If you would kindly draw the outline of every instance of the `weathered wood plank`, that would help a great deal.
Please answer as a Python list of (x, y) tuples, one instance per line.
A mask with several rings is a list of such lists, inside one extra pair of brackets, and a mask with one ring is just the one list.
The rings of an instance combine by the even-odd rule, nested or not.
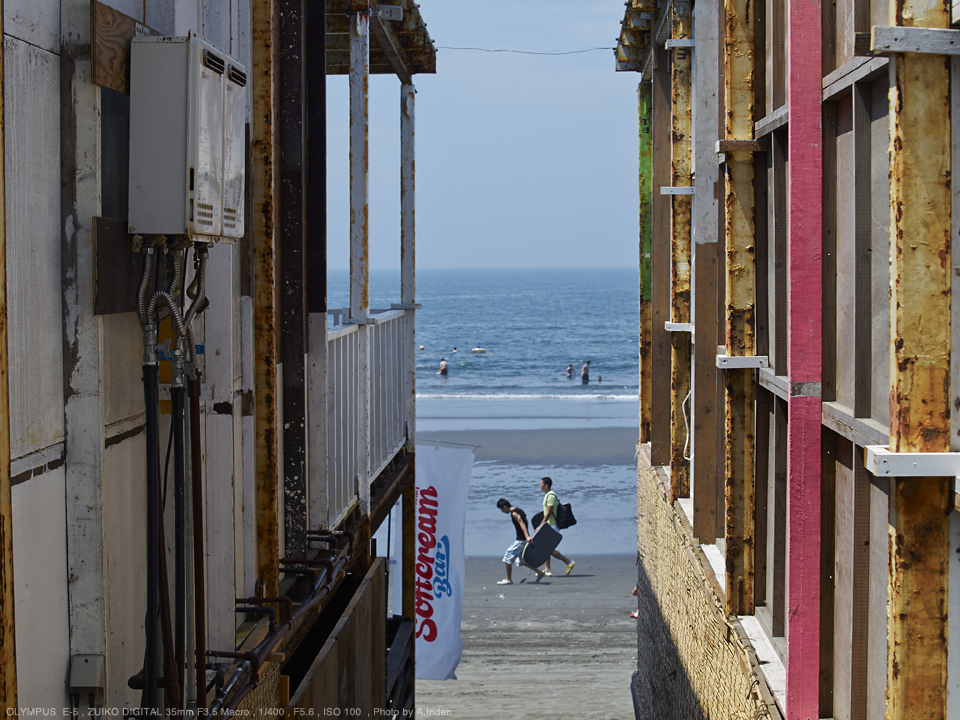
[(91, 15), (91, 81), (95, 84), (129, 95), (130, 42), (134, 37), (145, 35), (160, 35), (160, 33), (135, 19), (97, 0), (93, 0), (90, 5)]

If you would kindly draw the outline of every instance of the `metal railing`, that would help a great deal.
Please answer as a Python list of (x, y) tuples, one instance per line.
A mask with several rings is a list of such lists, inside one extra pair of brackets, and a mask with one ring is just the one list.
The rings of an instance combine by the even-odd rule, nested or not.
[[(328, 312), (335, 324), (327, 330), (327, 445), (328, 449), (327, 488), (331, 526), (335, 526), (352, 508), (360, 494), (360, 478), (366, 476), (366, 448), (361, 446), (363, 411), (364, 384), (367, 380), (361, 373), (361, 325), (349, 323), (347, 311), (337, 310)], [(404, 391), (405, 356), (404, 347), (405, 315), (403, 310), (371, 310), (367, 330), (369, 350), (369, 471), (368, 482), (372, 483), (403, 446), (406, 435), (406, 415)]]

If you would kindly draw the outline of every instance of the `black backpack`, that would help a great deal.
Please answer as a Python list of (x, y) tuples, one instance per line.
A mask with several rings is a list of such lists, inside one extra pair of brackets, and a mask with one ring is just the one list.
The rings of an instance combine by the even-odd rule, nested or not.
[(557, 511), (557, 524), (558, 528), (563, 529), (569, 528), (577, 523), (570, 504), (558, 504)]

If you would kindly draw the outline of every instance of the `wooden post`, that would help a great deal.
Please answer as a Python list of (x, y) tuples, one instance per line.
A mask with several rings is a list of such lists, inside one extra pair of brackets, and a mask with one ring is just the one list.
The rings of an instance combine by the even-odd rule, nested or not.
[(279, 555), (278, 488), (279, 476), (278, 427), (277, 329), (279, 320), (277, 303), (276, 186), (277, 161), (275, 104), (277, 33), (274, 0), (253, 0), (251, 11), (252, 52), (251, 95), (252, 111), (253, 167), (252, 172), (254, 219), (254, 336), (255, 365), (254, 410), (256, 433), (255, 461), (256, 465), (257, 563), (259, 581), (265, 596), (276, 596), (278, 592)]
[[(0, 47), (0, 712), (5, 716), (13, 714), (18, 707), (17, 696), (16, 653), (14, 611), (14, 591), (13, 542), (10, 465), (9, 391), (7, 336), (6, 275), (6, 219), (4, 198), (5, 176), (4, 153), (3, 93), (4, 81), (3, 51)], [(0, 0), (0, 37), (3, 37), (3, 1)]]
[(368, 255), (369, 231), (368, 124), (369, 52), (369, 0), (354, 0), (349, 20), (350, 32), (350, 229), (351, 251), (350, 311), (352, 320), (360, 324), (358, 335), (359, 353), (357, 375), (359, 384), (358, 451), (357, 481), (360, 513), (365, 516), (369, 513), (370, 491), (370, 336), (367, 318), (369, 311), (369, 278)]
[[(891, 245), (890, 450), (897, 452), (940, 452), (949, 450), (951, 301), (951, 110), (949, 58), (931, 54), (904, 54), (893, 57), (895, 68), (890, 97), (891, 143), (890, 193), (891, 209)], [(926, 477), (893, 479), (890, 490), (890, 571), (889, 578), (887, 719), (937, 720), (946, 716), (947, 630), (947, 579), (949, 556), (949, 514), (953, 504), (949, 478)], [(950, 6), (928, 0), (898, 0), (890, 5), (890, 24), (917, 27), (950, 28)]]
[(650, 83), (641, 83), (638, 87), (639, 117), (639, 246), (640, 287), (639, 298), (640, 332), (639, 340), (640, 372), (639, 386), (640, 396), (640, 442), (645, 443), (651, 441), (651, 423), (652, 363), (651, 344), (652, 322), (652, 277), (652, 231), (653, 227), (652, 208), (653, 179), (651, 130), (652, 126), (652, 96)]
[[(689, 444), (690, 436), (686, 405), (690, 391), (691, 336), (689, 332), (672, 332), (671, 338), (671, 406), (670, 501), (690, 495), (690, 465), (685, 455), (690, 451)], [(672, 85), (671, 127), (672, 149), (672, 168), (671, 185), (675, 187), (692, 187), (692, 50), (686, 47), (675, 47), (672, 51), (671, 75)], [(671, 195), (671, 320), (675, 323), (691, 323), (691, 219), (692, 195)], [(671, 38), (676, 39), (690, 39), (692, 35), (692, 21), (689, 0), (674, 0), (672, 7), (672, 25)]]
[(404, 353), (404, 407), (406, 431), (406, 451), (411, 452), (415, 449), (416, 411), (416, 322), (414, 305), (416, 300), (415, 247), (415, 106), (416, 88), (411, 84), (403, 84), (401, 88), (401, 104), (400, 108), (401, 124), (401, 302), (405, 308), (403, 343)]
[[(407, 485), (402, 494), (402, 544), (401, 555), (402, 577), (402, 616), (413, 621), (416, 617), (415, 602), (416, 590), (415, 586), (416, 578), (415, 572), (416, 554), (416, 514), (415, 501), (416, 477), (415, 468), (410, 475)], [(410, 664), (415, 665), (415, 642), (411, 642)], [(411, 687), (414, 683), (415, 672), (411, 677)]]
[(694, 55), (696, 81), (694, 121), (695, 193), (693, 197), (693, 280), (692, 311), (694, 326), (693, 392), (690, 407), (692, 461), (691, 476), (693, 507), (693, 533), (703, 544), (714, 544), (717, 536), (717, 496), (718, 492), (717, 431), (718, 423), (716, 349), (719, 337), (717, 311), (719, 271), (718, 224), (720, 215), (718, 198), (719, 174), (715, 146), (720, 127), (719, 97), (716, 91), (720, 76), (718, 67), (720, 19), (718, 3), (701, 3), (695, 6), (696, 50)]
[[(754, 611), (754, 553), (755, 503), (754, 467), (754, 413), (755, 381), (753, 368), (725, 371), (725, 546), (726, 564), (725, 583), (726, 613), (749, 616)], [(753, 356), (755, 352), (754, 324), (755, 266), (755, 176), (753, 152), (735, 151), (727, 154), (725, 169), (725, 213), (726, 281), (725, 285), (726, 333), (725, 349), (728, 356)], [(724, 47), (725, 139), (750, 140), (754, 138), (755, 66), (755, 4), (747, 0), (725, 0), (726, 17)]]
[(821, 405), (822, 337), (821, 314), (809, 310), (822, 304), (822, 213), (805, 211), (822, 205), (823, 148), (821, 130), (821, 14), (818, 0), (789, 0), (787, 34), (788, 40), (789, 166), (788, 329), (788, 373), (791, 387), (787, 421), (787, 511), (786, 556), (787, 719), (819, 717), (820, 607), (821, 491)]

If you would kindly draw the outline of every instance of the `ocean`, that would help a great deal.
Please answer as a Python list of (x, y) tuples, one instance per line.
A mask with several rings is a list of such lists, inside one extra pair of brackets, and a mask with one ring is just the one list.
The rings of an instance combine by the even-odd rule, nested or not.
[[(636, 552), (636, 467), (633, 454), (638, 432), (638, 274), (632, 269), (419, 270), (417, 277), (417, 345), (417, 409), (418, 444), (438, 440), (479, 446), (471, 482), (465, 538), (467, 556), (501, 555), (512, 537), (512, 528), (494, 504), (503, 495), (532, 515), (539, 510), (543, 495), (537, 486), (541, 476), (551, 476), (562, 502), (572, 503), (579, 524), (567, 532), (559, 550), (569, 556)], [(371, 272), (371, 307), (388, 307), (400, 297), (399, 272)], [(331, 273), (328, 280), (328, 307), (346, 307), (349, 303), (348, 272)], [(590, 384), (581, 385), (580, 370), (590, 359)], [(448, 377), (437, 375), (441, 357), (450, 365)], [(573, 379), (565, 377), (565, 368), (574, 365)]]

